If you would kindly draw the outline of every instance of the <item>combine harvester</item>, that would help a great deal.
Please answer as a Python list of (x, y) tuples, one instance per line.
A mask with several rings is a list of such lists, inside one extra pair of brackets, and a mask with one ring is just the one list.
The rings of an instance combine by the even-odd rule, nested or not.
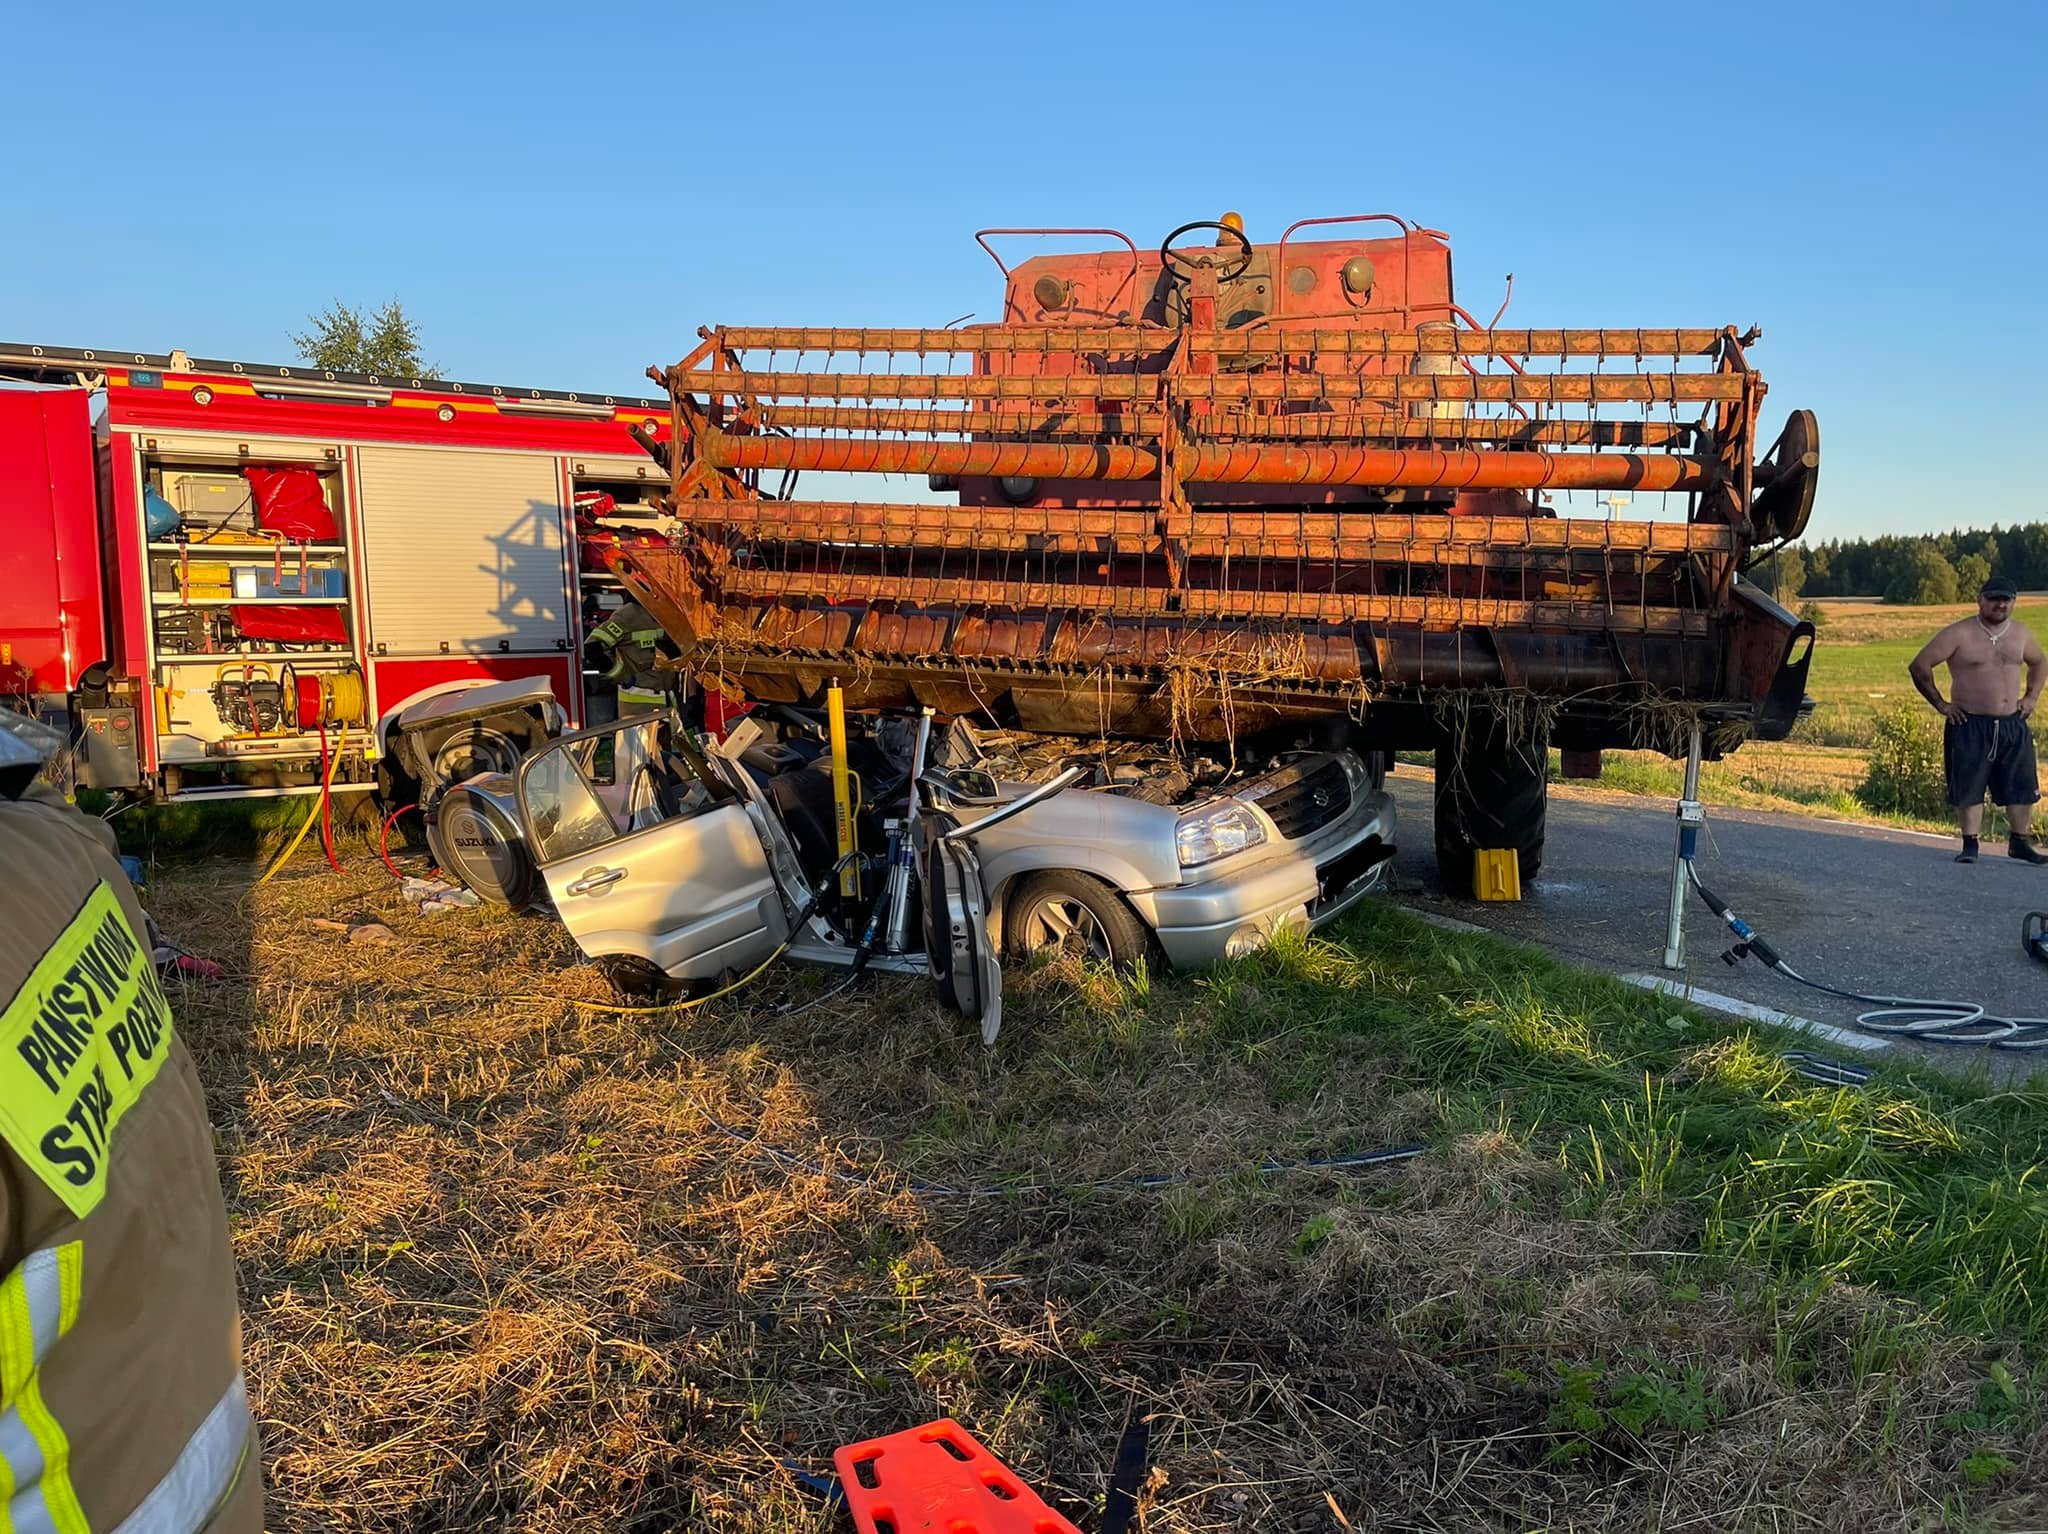
[[(1445, 887), (1469, 891), (1476, 849), (1515, 849), (1525, 879), (1542, 856), (1546, 751), (1559, 747), (1568, 776), (1596, 776), (1604, 747), (1720, 754), (1747, 738), (1782, 739), (1800, 713), (1813, 632), (1741, 573), (1805, 525), (1817, 482), (1818, 430), (1804, 410), (1758, 455), (1764, 385), (1736, 328), (1535, 330), (1480, 327), (1454, 299), (1448, 237), (1387, 214), (1300, 220), (1272, 244), (1254, 244), (1234, 217), (1177, 228), (1154, 252), (1115, 230), (986, 229), (976, 237), (1005, 273), (1002, 322), (951, 329), (716, 327), (675, 367), (650, 371), (670, 396), (667, 510), (679, 533), (610, 551), (612, 567), (676, 644), (682, 669), (754, 699), (813, 706), (837, 679), (857, 710), (914, 706), (1044, 734), (1163, 740), (1218, 753), (1288, 741), (1358, 750), (1385, 767), (1397, 749), (1437, 752), (1437, 844)], [(951, 501), (789, 499), (804, 471), (920, 476)], [(1113, 239), (1113, 249), (1005, 264), (992, 240), (1025, 235)], [(1666, 517), (1623, 521), (1613, 510), (1654, 501)]]

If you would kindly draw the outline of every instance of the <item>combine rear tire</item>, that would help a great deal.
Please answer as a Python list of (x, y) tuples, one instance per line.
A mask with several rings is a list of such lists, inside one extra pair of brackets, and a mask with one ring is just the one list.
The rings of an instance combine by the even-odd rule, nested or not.
[(1544, 739), (1509, 741), (1500, 733), (1471, 730), (1462, 742), (1448, 742), (1436, 750), (1435, 837), (1440, 886), (1445, 894), (1468, 899), (1473, 895), (1474, 853), (1482, 849), (1515, 849), (1522, 883), (1527, 886), (1541, 869), (1545, 836), (1548, 748)]

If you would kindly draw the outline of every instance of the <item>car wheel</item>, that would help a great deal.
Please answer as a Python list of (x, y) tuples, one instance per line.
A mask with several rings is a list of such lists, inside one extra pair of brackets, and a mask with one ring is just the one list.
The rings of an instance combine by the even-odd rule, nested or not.
[(1146, 929), (1109, 884), (1088, 874), (1067, 870), (1051, 870), (1022, 878), (1008, 900), (1004, 922), (1005, 951), (1012, 959), (1076, 958), (1124, 969), (1134, 968), (1146, 954)]

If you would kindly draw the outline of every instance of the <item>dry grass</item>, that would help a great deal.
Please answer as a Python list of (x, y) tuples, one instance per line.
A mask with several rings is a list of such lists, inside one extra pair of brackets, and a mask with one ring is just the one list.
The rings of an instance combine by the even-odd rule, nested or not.
[[(823, 988), (817, 975), (775, 969), (740, 1003), (652, 1019), (579, 1010), (568, 998), (607, 997), (554, 922), (487, 911), (421, 919), (399, 904), (383, 872), (288, 872), (237, 913), (246, 867), (215, 862), (163, 869), (152, 899), (163, 921), (238, 973), (177, 1003), (214, 1101), (244, 1287), (250, 1370), (267, 1445), (272, 1530), (820, 1530), (843, 1527), (784, 1467), (824, 1470), (835, 1445), (952, 1414), (1086, 1528), (1129, 1414), (1154, 1416), (1150, 1533), (1335, 1530), (1332, 1501), (1357, 1529), (1838, 1529), (2039, 1526), (2048, 1454), (2037, 1425), (1956, 1426), (1982, 1399), (1986, 1361), (2012, 1352), (1942, 1332), (1911, 1305), (1836, 1285), (1795, 1292), (1734, 1261), (1696, 1259), (1700, 1211), (1591, 1195), (1559, 1143), (1423, 1085), (1371, 1023), (1421, 1004), (1405, 991), (1341, 993), (1347, 1028), (1257, 1024), (1278, 993), (1042, 972), (1014, 978), (1009, 1031), (987, 1054), (909, 982), (883, 980), (793, 1017), (773, 1008)], [(1202, 1173), (1421, 1138), (1437, 1147), (1420, 1160), (1358, 1173), (1200, 1176), (1170, 1188), (941, 1196), (918, 1186), (1077, 1181), (1163, 1167)], [(1701, 1431), (1615, 1415), (1644, 1380), (1706, 1403)], [(398, 933), (390, 947), (352, 946), (307, 921), (374, 912)], [(2006, 1463), (1975, 1485), (1958, 1466), (1979, 1444)]]

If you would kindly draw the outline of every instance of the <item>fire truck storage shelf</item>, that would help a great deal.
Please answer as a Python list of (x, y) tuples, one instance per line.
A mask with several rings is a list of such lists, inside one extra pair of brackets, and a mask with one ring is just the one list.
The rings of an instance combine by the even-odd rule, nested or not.
[(232, 606), (236, 607), (270, 605), (291, 606), (346, 605), (350, 599), (345, 596), (206, 596), (182, 597), (174, 593), (155, 593), (152, 601), (159, 606)]
[[(275, 555), (271, 545), (233, 547), (174, 541), (152, 541), (147, 546), (151, 553), (173, 553), (200, 550), (208, 560), (272, 563)], [(338, 544), (291, 544), (290, 553), (295, 558), (301, 553), (313, 555), (338, 555), (347, 553), (346, 546)]]

